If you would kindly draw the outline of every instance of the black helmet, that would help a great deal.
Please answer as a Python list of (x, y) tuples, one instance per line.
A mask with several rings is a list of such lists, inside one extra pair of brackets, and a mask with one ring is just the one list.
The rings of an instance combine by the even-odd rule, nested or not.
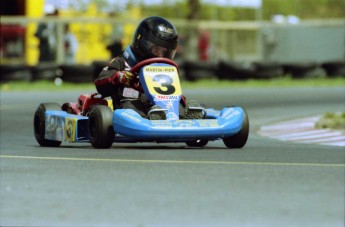
[(139, 24), (134, 35), (132, 46), (134, 52), (139, 61), (154, 57), (163, 57), (173, 59), (175, 54), (178, 42), (178, 38), (177, 31), (174, 25), (167, 20), (161, 17), (156, 16), (152, 16), (145, 19)]

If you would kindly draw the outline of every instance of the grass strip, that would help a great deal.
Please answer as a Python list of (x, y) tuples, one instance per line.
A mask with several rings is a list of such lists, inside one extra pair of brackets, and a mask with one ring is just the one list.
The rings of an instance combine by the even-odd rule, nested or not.
[(320, 129), (332, 129), (345, 131), (345, 112), (339, 113), (326, 112), (315, 124), (315, 128)]

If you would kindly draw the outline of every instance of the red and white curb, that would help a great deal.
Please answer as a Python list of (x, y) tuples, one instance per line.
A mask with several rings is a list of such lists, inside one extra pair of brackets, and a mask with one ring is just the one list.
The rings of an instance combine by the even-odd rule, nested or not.
[(315, 117), (312, 117), (301, 119), (282, 122), (275, 124), (261, 127), (258, 132), (262, 136), (285, 141), (300, 143), (307, 143), (327, 145), (336, 146), (340, 146), (345, 147), (345, 131), (340, 131), (328, 129), (315, 129), (314, 124), (320, 119), (320, 115)]

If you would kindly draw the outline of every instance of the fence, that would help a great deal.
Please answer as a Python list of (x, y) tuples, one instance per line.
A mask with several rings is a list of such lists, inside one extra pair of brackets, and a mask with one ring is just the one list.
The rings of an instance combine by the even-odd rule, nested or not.
[[(298, 25), (282, 24), (275, 24), (268, 22), (252, 22), (189, 21), (181, 19), (171, 19), (179, 31), (181, 51), (178, 57), (178, 62), (200, 62), (200, 39), (205, 33), (207, 46), (205, 50), (208, 56), (205, 64), (201, 64), (204, 68), (210, 65), (209, 69), (214, 70), (214, 64), (239, 62), (256, 63), (271, 63), (290, 64), (300, 62), (321, 64), (331, 61), (338, 61), (343, 62), (345, 57), (345, 25), (344, 20), (333, 20), (303, 21)], [(65, 64), (64, 45), (64, 25), (69, 24), (73, 33), (77, 38), (78, 43), (77, 60), (76, 64), (90, 64), (96, 62), (108, 61), (110, 56), (105, 47), (109, 42), (113, 31), (118, 28), (122, 29), (122, 40), (125, 46), (130, 44), (134, 30), (139, 21), (110, 18), (74, 18), (60, 17), (34, 18), (1, 16), (1, 64), (16, 64), (20, 63), (35, 66), (38, 62), (38, 41), (34, 34), (39, 23), (54, 23), (57, 29), (56, 38), (57, 39), (55, 65)], [(268, 66), (255, 64), (255, 68)], [(247, 69), (243, 64), (235, 66)], [(189, 68), (196, 68), (198, 64), (194, 64)]]

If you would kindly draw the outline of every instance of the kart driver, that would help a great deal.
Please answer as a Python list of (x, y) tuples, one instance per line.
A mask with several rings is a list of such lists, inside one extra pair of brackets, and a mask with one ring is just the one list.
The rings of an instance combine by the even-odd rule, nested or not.
[[(152, 16), (141, 21), (136, 30), (134, 35), (132, 44), (125, 48), (123, 54), (111, 60), (109, 64), (101, 72), (94, 82), (97, 90), (103, 97), (111, 97), (113, 101), (113, 106), (114, 110), (120, 108), (133, 109), (143, 117), (148, 117), (147, 115), (150, 109), (158, 107), (156, 106), (152, 106), (147, 100), (141, 89), (134, 89), (134, 82), (137, 82), (136, 78), (137, 77), (130, 72), (131, 67), (144, 60), (155, 57), (164, 57), (172, 60), (174, 58), (178, 42), (178, 35), (175, 26), (170, 22), (162, 17)], [(185, 115), (186, 102), (184, 96), (181, 100), (180, 117)]]

